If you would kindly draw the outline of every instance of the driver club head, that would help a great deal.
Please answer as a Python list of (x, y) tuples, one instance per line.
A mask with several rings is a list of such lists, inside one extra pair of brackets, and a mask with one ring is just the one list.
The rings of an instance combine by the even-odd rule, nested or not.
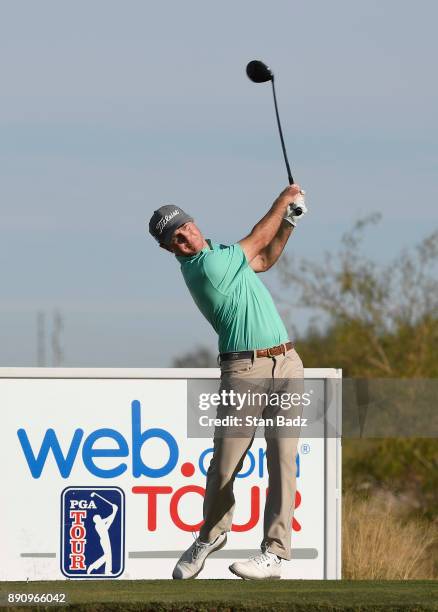
[(249, 62), (246, 68), (246, 73), (250, 80), (256, 83), (261, 83), (273, 80), (273, 74), (269, 68), (266, 64), (259, 60), (254, 60)]

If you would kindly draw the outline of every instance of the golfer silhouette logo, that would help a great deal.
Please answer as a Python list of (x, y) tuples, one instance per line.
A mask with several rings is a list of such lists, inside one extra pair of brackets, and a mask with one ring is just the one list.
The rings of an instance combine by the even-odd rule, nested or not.
[(69, 487), (62, 492), (61, 499), (61, 570), (64, 575), (70, 578), (114, 578), (122, 574), (124, 567), (124, 494), (122, 490), (116, 487)]
[(91, 497), (97, 496), (108, 504), (112, 509), (111, 514), (104, 518), (99, 514), (95, 514), (92, 518), (94, 522), (96, 531), (99, 536), (101, 546), (104, 554), (88, 566), (87, 570), (87, 574), (91, 574), (95, 570), (99, 569), (104, 564), (104, 574), (112, 574), (112, 558), (111, 541), (109, 535), (109, 531), (118, 510), (118, 506), (110, 502), (105, 498), (97, 493), (92, 492)]

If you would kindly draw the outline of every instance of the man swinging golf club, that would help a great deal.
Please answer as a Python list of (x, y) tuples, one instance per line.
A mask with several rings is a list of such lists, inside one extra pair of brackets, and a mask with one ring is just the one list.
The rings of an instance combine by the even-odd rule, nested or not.
[(112, 573), (112, 554), (111, 541), (109, 535), (109, 531), (118, 510), (118, 506), (113, 504), (103, 497), (96, 493), (92, 493), (91, 497), (97, 496), (111, 506), (112, 510), (111, 514), (104, 518), (99, 514), (94, 514), (93, 520), (96, 531), (99, 536), (101, 546), (104, 554), (88, 566), (87, 570), (87, 574), (90, 574), (104, 565), (104, 573), (108, 575)]
[[(256, 379), (272, 385), (286, 385), (291, 380), (303, 380), (303, 365), (291, 342), (270, 294), (256, 273), (264, 272), (273, 266), (279, 258), (298, 220), (307, 212), (300, 187), (292, 184), (278, 196), (270, 209), (245, 238), (227, 247), (205, 238), (190, 216), (177, 206), (166, 205), (155, 211), (149, 222), (149, 231), (161, 247), (176, 255), (186, 284), (197, 306), (218, 333), (222, 388), (235, 388), (240, 384), (246, 385)], [(197, 539), (182, 555), (173, 571), (173, 579), (194, 578), (200, 573), (209, 554), (225, 546), (228, 532), (231, 528), (234, 505), (233, 482), (253, 441), (255, 426), (237, 436), (225, 427), (215, 429), (213, 456), (208, 471), (203, 510), (204, 521)], [(246, 561), (237, 561), (230, 566), (231, 572), (244, 579), (280, 579), (282, 559), (291, 560), (291, 523), (294, 509), (295, 491), (297, 436), (266, 436), (269, 488), (264, 513), (264, 532), (260, 554)], [(226, 412), (227, 406), (218, 406), (218, 414)], [(258, 414), (263, 416), (265, 408), (261, 407)]]

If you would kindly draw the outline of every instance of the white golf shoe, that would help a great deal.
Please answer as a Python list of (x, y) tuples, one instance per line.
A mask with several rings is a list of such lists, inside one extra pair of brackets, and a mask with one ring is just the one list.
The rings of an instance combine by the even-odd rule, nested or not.
[(266, 551), (246, 561), (236, 561), (229, 567), (230, 571), (241, 578), (246, 580), (281, 579), (281, 559), (274, 554)]
[(220, 535), (211, 543), (203, 543), (197, 538), (194, 542), (183, 554), (180, 558), (175, 567), (172, 575), (173, 579), (186, 579), (195, 578), (202, 570), (204, 566), (206, 558), (215, 551), (219, 550), (225, 546), (227, 539), (226, 533)]

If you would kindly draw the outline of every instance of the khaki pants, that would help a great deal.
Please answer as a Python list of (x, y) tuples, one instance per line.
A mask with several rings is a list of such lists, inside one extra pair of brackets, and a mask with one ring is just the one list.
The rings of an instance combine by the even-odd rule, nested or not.
[[(267, 466), (269, 477), (269, 489), (264, 510), (264, 535), (261, 545), (262, 550), (267, 550), (287, 560), (291, 559), (291, 524), (293, 516), (296, 486), (296, 457), (298, 437), (274, 432), (267, 433), (265, 428)], [(206, 492), (204, 500), (204, 523), (200, 531), (200, 540), (210, 542), (222, 533), (230, 531), (235, 503), (233, 491), (234, 479), (242, 467), (246, 454), (253, 442), (256, 426), (250, 426), (243, 429), (220, 427), (215, 430), (213, 455), (207, 474)], [(292, 349), (285, 354), (270, 358), (267, 357), (226, 361), (221, 364), (221, 389), (247, 390), (255, 380), (258, 390), (262, 388), (279, 393), (285, 392), (303, 393), (303, 364), (295, 350)], [(273, 409), (269, 406), (245, 406), (239, 412), (240, 417), (248, 414), (265, 418)], [(218, 417), (231, 413), (229, 407), (218, 406)]]

